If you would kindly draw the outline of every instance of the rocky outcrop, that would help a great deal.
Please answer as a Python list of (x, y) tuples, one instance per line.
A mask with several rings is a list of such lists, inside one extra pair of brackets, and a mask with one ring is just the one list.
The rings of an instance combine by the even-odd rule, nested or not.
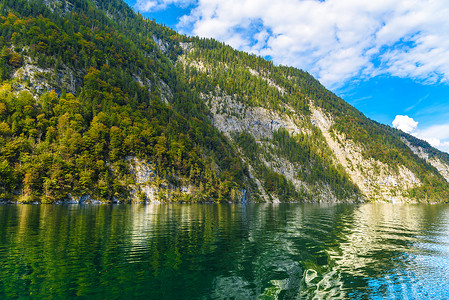
[(25, 59), (26, 62), (23, 66), (16, 70), (12, 76), (17, 83), (16, 90), (27, 90), (37, 96), (47, 91), (54, 90), (59, 93), (64, 92), (75, 94), (77, 87), (80, 83), (76, 78), (79, 78), (78, 74), (74, 74), (74, 72), (68, 68), (63, 67), (56, 73), (51, 69), (43, 69), (32, 63), (30, 59)]
[(257, 139), (270, 139), (274, 131), (284, 128), (292, 135), (302, 132), (301, 130), (289, 116), (280, 114), (276, 112), (260, 107), (250, 107), (236, 101), (230, 96), (220, 96), (202, 95), (208, 104), (213, 118), (213, 125), (230, 138), (232, 132), (241, 132), (246, 131), (250, 133)]

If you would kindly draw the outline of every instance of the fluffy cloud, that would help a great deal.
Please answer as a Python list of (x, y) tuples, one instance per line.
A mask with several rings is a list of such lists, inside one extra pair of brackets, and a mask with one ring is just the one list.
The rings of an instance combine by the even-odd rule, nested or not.
[(449, 7), (446, 0), (413, 0), (403, 1), (381, 0), (328, 0), (322, 1), (306, 0), (149, 0), (138, 0), (136, 7), (143, 11), (152, 11), (162, 9), (171, 4), (180, 5), (192, 4), (194, 7), (188, 15), (182, 17), (177, 27), (185, 33), (214, 38), (226, 42), (239, 49), (271, 57), (276, 64), (292, 65), (307, 70), (320, 79), (327, 87), (336, 88), (354, 77), (367, 78), (381, 74), (413, 78), (422, 82), (431, 83), (445, 81), (449, 79), (449, 11)]
[(449, 124), (436, 125), (428, 127), (424, 129), (418, 129), (418, 122), (411, 118), (407, 116), (401, 115), (397, 115), (392, 123), (393, 127), (401, 130), (405, 132), (413, 135), (428, 142), (432, 146), (449, 153)]
[(407, 133), (411, 133), (415, 131), (417, 129), (418, 123), (411, 118), (407, 116), (401, 115), (397, 115), (393, 121), (392, 126), (393, 124), (393, 127), (401, 130)]

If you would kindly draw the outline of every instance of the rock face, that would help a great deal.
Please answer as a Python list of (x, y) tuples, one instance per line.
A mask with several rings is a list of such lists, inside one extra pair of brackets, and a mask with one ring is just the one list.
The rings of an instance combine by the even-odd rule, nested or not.
[(211, 114), (212, 113), (214, 126), (216, 127), (227, 136), (231, 139), (231, 133), (245, 131), (249, 132), (257, 139), (271, 138), (273, 132), (283, 128), (293, 135), (301, 132), (300, 128), (287, 116), (278, 113), (261, 107), (249, 107), (236, 101), (230, 96), (209, 96), (203, 95), (203, 97), (209, 104)]
[(447, 181), (449, 182), (449, 164), (445, 163), (438, 159), (432, 158), (428, 160), (429, 163), (437, 169), (446, 180)]
[(135, 184), (131, 186), (131, 193), (130, 191), (131, 200), (135, 202), (160, 202), (158, 198), (158, 194), (156, 174), (152, 165), (151, 162), (147, 162), (142, 160), (135, 157), (128, 157), (127, 160), (129, 164), (131, 172), (134, 178)]
[(79, 74), (77, 74), (73, 71), (63, 66), (56, 72), (52, 69), (43, 69), (35, 65), (30, 58), (25, 58), (26, 63), (12, 74), (12, 78), (17, 79), (15, 80), (21, 83), (17, 86), (18, 90), (27, 90), (37, 96), (47, 91), (54, 90), (59, 93), (63, 92), (75, 94), (76, 90), (80, 83)]
[(421, 185), (421, 183), (416, 177), (412, 171), (401, 165), (397, 171), (389, 166), (379, 161), (372, 159), (367, 159), (362, 156), (363, 149), (352, 141), (345, 138), (343, 134), (330, 133), (332, 121), (323, 111), (311, 105), (312, 111), (311, 122), (319, 128), (333, 152), (337, 161), (343, 166), (353, 181), (367, 197), (368, 199), (379, 200), (389, 200), (393, 202), (411, 201), (404, 192), (410, 189)]
[[(134, 180), (132, 184), (130, 184), (130, 199), (132, 202), (145, 203), (178, 202), (186, 201), (191, 197), (195, 197), (199, 188), (189, 183), (187, 179), (176, 178), (177, 185), (164, 178), (159, 176), (158, 175), (152, 162), (143, 160), (136, 157), (127, 157), (126, 160), (129, 163), (130, 171)], [(242, 190), (236, 194), (236, 197), (242, 200), (242, 201), (246, 199), (246, 191)]]

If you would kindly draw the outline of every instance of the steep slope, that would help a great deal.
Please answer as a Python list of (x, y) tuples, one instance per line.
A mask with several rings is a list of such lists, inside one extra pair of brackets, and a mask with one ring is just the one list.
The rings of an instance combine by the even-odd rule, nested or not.
[[(0, 5), (0, 74), (2, 82), (0, 96), (0, 198), (25, 202), (152, 201), (272, 201), (449, 201), (449, 184), (445, 179), (449, 158), (427, 145), (420, 150), (420, 141), (371, 120), (328, 91), (307, 73), (293, 68), (277, 67), (262, 58), (247, 54), (210, 39), (188, 38), (137, 15), (122, 0), (1, 0)], [(423, 159), (422, 150), (429, 155)]]
[[(354, 195), (360, 194), (368, 201), (382, 200), (397, 201), (448, 201), (447, 165), (441, 158), (424, 161), (408, 145), (401, 133), (368, 119), (355, 109), (328, 91), (307, 73), (293, 68), (276, 67), (260, 58), (236, 51), (225, 45), (209, 40), (193, 39), (179, 62), (183, 71), (197, 90), (202, 91), (202, 96), (211, 111), (215, 126), (243, 149), (247, 146), (232, 137), (242, 133), (251, 136), (259, 147), (250, 152), (260, 154), (249, 161), (260, 160), (264, 166), (271, 170), (277, 171), (291, 181), (295, 189), (309, 191), (309, 198), (352, 198), (347, 194), (338, 193), (338, 188), (343, 186), (345, 191), (351, 190), (350, 182), (355, 184)], [(287, 145), (278, 142), (279, 131), (296, 143)], [(296, 161), (291, 156), (292, 152), (310, 155), (307, 159)], [(426, 150), (443, 157), (441, 152), (429, 146)], [(311, 141), (312, 148), (301, 147), (302, 141)], [(264, 182), (265, 174), (260, 174), (260, 181)], [(321, 157), (320, 162), (309, 157)], [(319, 176), (314, 176), (317, 167)], [(413, 143), (420, 141), (414, 138)]]
[[(243, 193), (242, 188), (250, 189), (253, 183), (246, 174), (247, 170), (225, 138), (213, 127), (199, 98), (177, 74), (172, 61), (182, 49), (178, 46), (167, 46), (162, 53), (154, 37), (165, 32), (165, 28), (143, 20), (120, 1), (14, 1), (1, 1), (0, 7), (2, 84), (0, 91), (0, 198), (18, 200), (22, 202), (84, 201), (98, 200), (103, 201), (239, 201)], [(107, 4), (108, 10), (98, 9)]]

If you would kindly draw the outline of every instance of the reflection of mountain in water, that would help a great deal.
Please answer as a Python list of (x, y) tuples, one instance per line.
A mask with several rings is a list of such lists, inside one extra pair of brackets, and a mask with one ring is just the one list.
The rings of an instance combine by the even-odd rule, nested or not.
[(395, 298), (442, 298), (449, 289), (449, 238), (448, 229), (449, 209), (443, 206), (374, 204), (358, 205), (266, 204), (229, 205), (202, 204), (202, 205), (74, 206), (0, 206), (0, 298), (28, 298), (31, 294), (38, 298), (137, 298), (172, 299), (230, 299)]
[[(307, 296), (318, 296), (322, 294), (336, 298), (344, 296), (343, 287), (339, 274), (328, 267), (328, 258), (325, 252), (326, 221), (331, 221), (334, 217), (334, 207), (326, 205), (324, 209), (320, 209), (320, 206), (288, 205), (267, 205), (255, 205), (242, 212), (242, 220), (248, 227), (247, 236), (237, 251), (235, 263), (236, 268), (226, 276), (220, 275), (214, 282), (214, 297), (225, 299), (230, 295), (252, 295), (268, 299), (275, 298), (290, 299)], [(316, 223), (314, 214), (321, 211), (326, 211), (329, 215), (321, 215), (323, 224)], [(240, 296), (236, 299), (245, 299)]]

